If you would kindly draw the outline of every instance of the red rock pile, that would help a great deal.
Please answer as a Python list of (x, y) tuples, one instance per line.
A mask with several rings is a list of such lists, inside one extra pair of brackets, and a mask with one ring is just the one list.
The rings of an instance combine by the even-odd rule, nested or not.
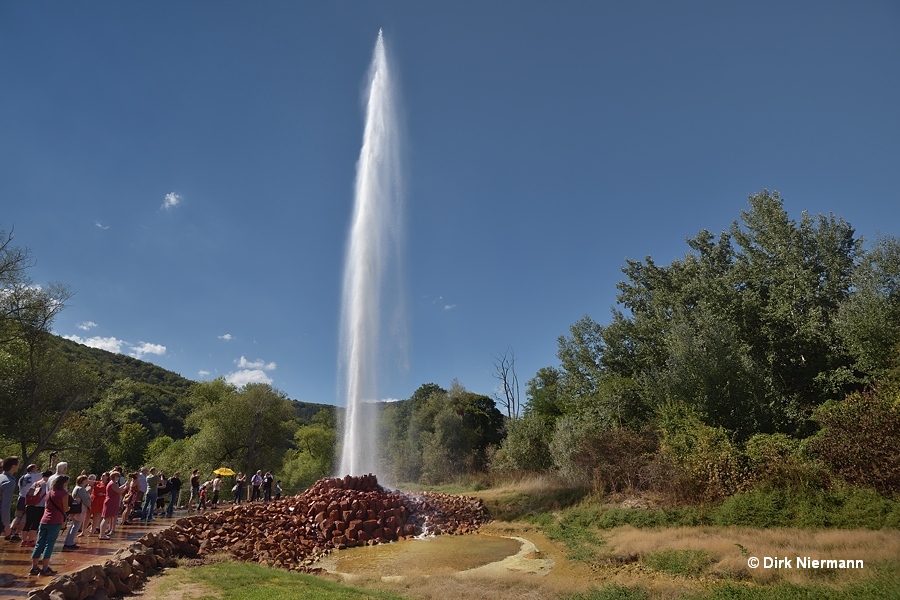
[(147, 577), (168, 566), (176, 565), (175, 557), (195, 557), (217, 553), (229, 553), (239, 559), (297, 571), (312, 571), (310, 565), (322, 555), (336, 549), (387, 542), (425, 534), (460, 534), (476, 531), (489, 517), (481, 501), (473, 498), (428, 492), (412, 495), (388, 491), (379, 486), (374, 475), (321, 480), (303, 494), (268, 503), (249, 503), (225, 510), (180, 519), (171, 527), (158, 533), (149, 533), (105, 563), (55, 578), (45, 587), (29, 591), (28, 598), (36, 600), (103, 600), (128, 594), (143, 584)]
[(320, 480), (303, 494), (268, 503), (247, 503), (226, 511), (210, 513), (178, 521), (175, 528), (186, 537), (200, 540), (200, 551), (204, 554), (228, 552), (240, 560), (257, 562), (294, 570), (305, 570), (322, 555), (332, 550), (395, 541), (424, 534), (449, 534), (475, 532), (488, 518), (482, 502), (476, 499), (433, 493), (410, 495), (389, 491), (379, 486), (374, 475)]

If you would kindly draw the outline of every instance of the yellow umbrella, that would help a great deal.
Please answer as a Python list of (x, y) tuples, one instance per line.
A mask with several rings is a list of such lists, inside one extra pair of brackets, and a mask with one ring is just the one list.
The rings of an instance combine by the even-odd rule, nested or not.
[(225, 467), (221, 467), (213, 471), (213, 473), (223, 476), (231, 476), (235, 475), (235, 473), (232, 469)]

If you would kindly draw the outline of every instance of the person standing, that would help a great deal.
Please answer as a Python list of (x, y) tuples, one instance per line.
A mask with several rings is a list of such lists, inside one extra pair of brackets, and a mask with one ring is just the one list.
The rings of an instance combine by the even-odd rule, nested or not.
[(158, 472), (158, 490), (155, 514), (161, 514), (165, 511), (168, 495), (168, 488), (167, 490), (168, 481), (164, 472), (161, 468)]
[(260, 491), (263, 480), (261, 470), (259, 470), (252, 476), (251, 481), (252, 492), (251, 496), (250, 501), (255, 501), (261, 498)]
[(275, 500), (280, 500), (282, 492), (281, 480), (278, 480), (275, 485)]
[(146, 480), (147, 489), (146, 494), (141, 512), (141, 520), (150, 523), (153, 519), (153, 514), (158, 495), (158, 490), (160, 478), (157, 474), (155, 467), (151, 467)]
[(140, 495), (139, 472), (133, 472), (128, 475), (128, 479), (126, 485), (126, 493), (123, 499), (124, 507), (121, 522), (124, 525), (130, 522), (134, 508)]
[(170, 502), (166, 511), (166, 515), (170, 517), (173, 515), (174, 508), (177, 502), (182, 483), (180, 479), (180, 472), (176, 471), (173, 475), (167, 482), (166, 490), (171, 494)]
[(211, 508), (216, 508), (219, 498), (219, 494), (222, 481), (221, 475), (217, 474), (211, 483), (213, 493), (211, 503)]
[(91, 489), (91, 509), (90, 516), (86, 525), (88, 538), (94, 533), (100, 534), (100, 524), (102, 519), (103, 507), (106, 496), (109, 479), (109, 473), (103, 472), (99, 480), (94, 482)]
[(81, 504), (81, 509), (79, 513), (73, 515), (71, 524), (64, 542), (63, 551), (71, 551), (79, 548), (74, 539), (79, 529), (85, 522), (90, 510), (91, 498), (86, 486), (88, 479), (88, 475), (79, 475), (76, 479), (76, 485), (73, 489), (72, 494), (73, 501)]
[(198, 512), (201, 512), (206, 509), (207, 489), (209, 482), (205, 482), (200, 486), (199, 493)]
[(26, 502), (25, 521), (23, 529), (21, 547), (35, 546), (37, 532), (45, 509), (46, 497), (48, 490), (47, 482), (53, 473), (49, 470), (42, 473), (40, 478), (35, 481), (28, 492), (26, 498)]
[(148, 488), (147, 478), (150, 470), (146, 467), (142, 467), (137, 475), (139, 490), (135, 498), (135, 506), (140, 509), (143, 505), (143, 501), (146, 495)]
[(49, 567), (49, 560), (63, 524), (69, 507), (67, 486), (69, 478), (66, 474), (58, 474), (53, 480), (53, 486), (47, 493), (45, 498), (46, 502), (44, 513), (39, 525), (37, 542), (31, 555), (32, 561), (32, 567), (29, 575), (42, 575), (46, 576), (57, 574), (54, 570)]
[(11, 534), (4, 539), (13, 542), (22, 540), (18, 532), (23, 529), (25, 517), (26, 496), (34, 482), (40, 479), (40, 475), (37, 471), (39, 466), (32, 464), (27, 467), (25, 474), (19, 478), (19, 492), (16, 505), (15, 518), (11, 525)]
[(110, 479), (107, 485), (106, 496), (104, 500), (101, 523), (100, 524), (100, 534), (98, 539), (107, 541), (114, 532), (121, 502), (121, 499), (127, 488), (126, 484), (118, 485), (121, 477), (121, 472), (117, 471), (113, 471), (110, 475)]
[(242, 473), (238, 473), (236, 480), (236, 483), (233, 489), (234, 495), (233, 504), (240, 504), (243, 499), (244, 490), (246, 485), (246, 476)]
[(3, 535), (7, 540), (11, 540), (12, 533), (11, 524), (11, 513), (13, 505), (13, 498), (18, 496), (15, 491), (16, 481), (14, 476), (18, 469), (19, 463), (19, 458), (15, 456), (6, 457), (2, 462), (0, 476), (0, 515), (0, 523), (2, 523)]
[(193, 510), (193, 504), (195, 500), (199, 501), (200, 489), (200, 474), (199, 469), (193, 469), (190, 479), (190, 495), (187, 508), (189, 511)]
[[(66, 474), (68, 465), (67, 462), (62, 461), (56, 464), (56, 471), (49, 479), (47, 483), (47, 489), (49, 490), (53, 489), (54, 481), (59, 477)], [(56, 453), (52, 453), (50, 457), (55, 457)]]
[(262, 487), (263, 497), (264, 501), (267, 503), (271, 501), (274, 478), (271, 472), (267, 471), (263, 479)]

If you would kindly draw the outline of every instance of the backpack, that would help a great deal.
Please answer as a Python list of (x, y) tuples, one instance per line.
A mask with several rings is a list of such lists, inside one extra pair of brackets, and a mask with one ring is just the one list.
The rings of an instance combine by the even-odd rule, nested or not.
[(25, 501), (25, 506), (35, 506), (39, 505), (45, 494), (44, 484), (43, 481), (39, 481), (33, 484), (26, 496)]

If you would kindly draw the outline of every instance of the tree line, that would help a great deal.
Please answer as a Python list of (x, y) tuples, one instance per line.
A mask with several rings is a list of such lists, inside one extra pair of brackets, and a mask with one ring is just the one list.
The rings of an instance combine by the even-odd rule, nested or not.
[[(384, 477), (394, 483), (443, 483), (470, 474), (546, 472), (598, 492), (653, 490), (679, 501), (706, 501), (765, 486), (822, 489), (850, 483), (893, 496), (900, 490), (900, 239), (885, 235), (866, 245), (847, 221), (833, 215), (789, 217), (778, 194), (765, 191), (750, 197), (748, 208), (718, 236), (704, 229), (688, 240), (685, 255), (664, 266), (649, 258), (625, 261), (616, 303), (606, 325), (586, 315), (558, 339), (558, 364), (541, 368), (527, 382), (522, 403), (512, 348), (493, 357), (499, 388), (493, 397), (471, 392), (454, 380), (447, 390), (433, 383), (421, 385), (409, 399), (377, 406)], [(27, 276), (29, 255), (4, 234), (0, 252), (0, 282), (3, 304), (0, 316), (0, 400), (11, 409), (0, 414), (0, 443), (29, 459), (61, 446), (89, 466), (154, 464), (169, 471), (227, 466), (240, 470), (270, 469), (281, 473), (287, 491), (296, 491), (333, 472), (342, 410), (330, 406), (294, 402), (269, 385), (251, 384), (238, 389), (221, 379), (195, 383), (128, 358), (128, 372), (97, 355), (84, 356), (48, 331), (71, 292), (63, 285), (36, 286)]]

